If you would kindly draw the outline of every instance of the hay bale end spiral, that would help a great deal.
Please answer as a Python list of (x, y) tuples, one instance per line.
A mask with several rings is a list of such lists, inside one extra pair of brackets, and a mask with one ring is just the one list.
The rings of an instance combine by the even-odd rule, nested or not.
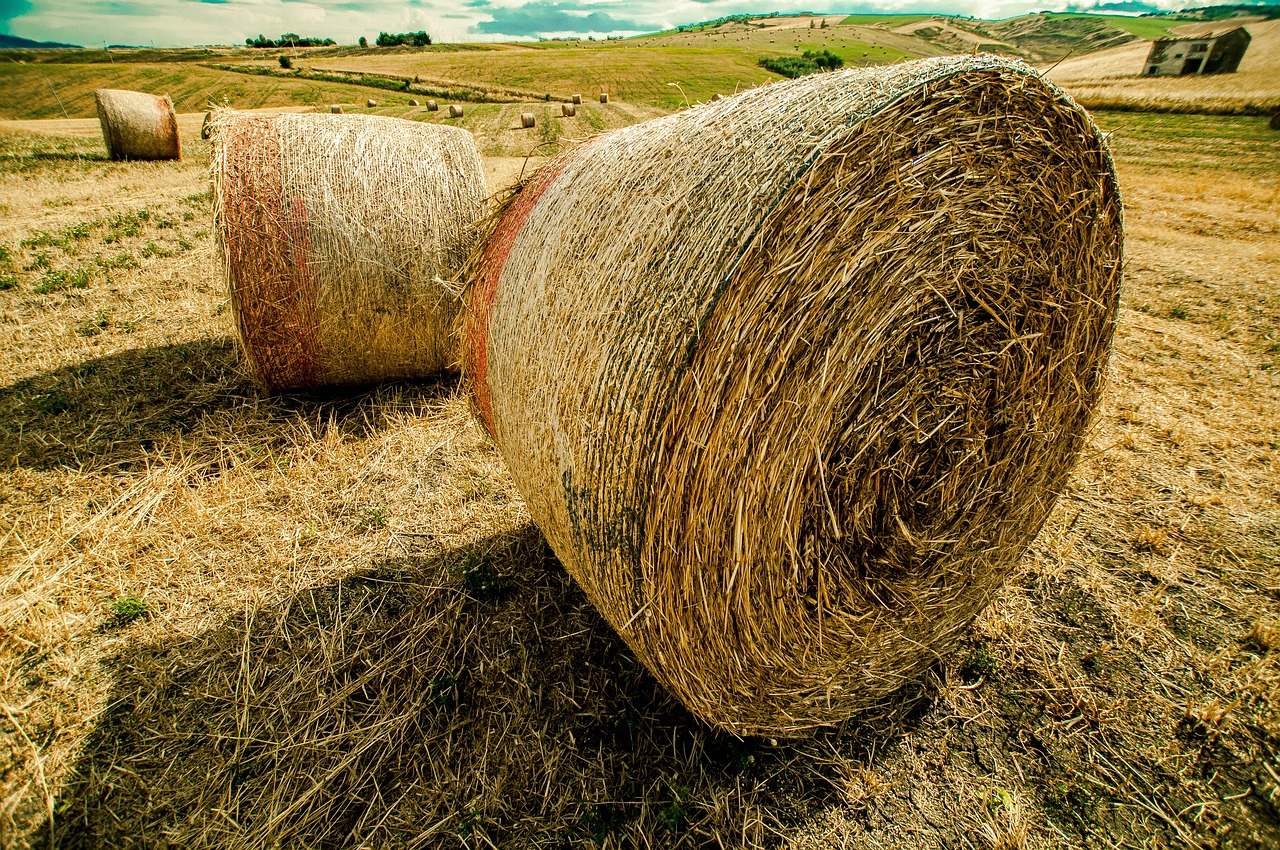
[(873, 708), (948, 652), (1019, 560), (1063, 490), (1100, 400), (1118, 310), (1123, 239), (1120, 201), (1111, 154), (1086, 112), (1023, 63), (983, 56), (945, 58), (824, 74), (781, 82), (595, 138), (554, 159), (517, 194), (472, 262), (464, 358), (477, 414), (499, 447), (533, 517), (567, 569), (658, 680), (700, 718), (739, 734), (796, 734)]

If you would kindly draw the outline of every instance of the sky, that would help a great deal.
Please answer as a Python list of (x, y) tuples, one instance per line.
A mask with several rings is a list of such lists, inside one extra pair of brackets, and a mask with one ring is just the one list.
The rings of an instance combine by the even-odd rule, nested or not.
[(96, 46), (111, 44), (182, 46), (201, 44), (242, 44), (245, 38), (263, 34), (273, 39), (288, 31), (305, 36), (328, 37), (349, 45), (363, 35), (372, 42), (380, 32), (429, 32), (436, 41), (489, 41), (577, 35), (632, 35), (744, 12), (890, 13), (938, 13), (996, 19), (1038, 11), (1116, 11), (1173, 10), (1208, 3), (1185, 0), (874, 0), (843, 3), (828, 0), (532, 0), (257, 0), (0, 0), (0, 33), (33, 39)]

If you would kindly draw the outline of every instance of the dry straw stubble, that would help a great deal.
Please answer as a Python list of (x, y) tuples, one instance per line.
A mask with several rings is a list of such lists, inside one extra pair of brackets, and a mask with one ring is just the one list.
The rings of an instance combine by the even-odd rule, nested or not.
[(1096, 408), (1113, 335), (1121, 276), (1123, 229), (1111, 155), (1087, 114), (1025, 65), (991, 57), (963, 57), (825, 74), (781, 83), (596, 138), (557, 158), (514, 198), (473, 267), (465, 354), (477, 408), (550, 544), (593, 602), (664, 685), (704, 720), (741, 734), (789, 734), (840, 721), (872, 707), (933, 664), (990, 599), (1041, 527), (1077, 455)]
[(455, 321), (462, 302), (440, 279), (463, 262), (474, 244), (474, 223), (483, 211), (485, 188), (480, 158), (471, 135), (460, 129), (374, 116), (307, 114), (251, 115), (226, 111), (216, 116), (212, 159), (217, 250), (246, 356), (258, 384), (268, 392), (429, 376), (456, 367)]
[(167, 95), (159, 96), (133, 91), (100, 89), (95, 91), (95, 101), (106, 147), (111, 158), (117, 160), (177, 160), (181, 158), (180, 141), (176, 117), (171, 99)]

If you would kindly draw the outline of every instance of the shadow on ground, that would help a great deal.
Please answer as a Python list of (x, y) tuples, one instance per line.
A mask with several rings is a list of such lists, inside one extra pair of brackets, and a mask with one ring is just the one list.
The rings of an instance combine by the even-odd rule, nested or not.
[(237, 436), (264, 440), (283, 439), (281, 424), (288, 418), (321, 418), (352, 434), (362, 434), (372, 428), (369, 418), (359, 414), (377, 394), (400, 393), (429, 398), (452, 391), (453, 381), (390, 386), (336, 396), (262, 397), (240, 366), (236, 341), (226, 336), (178, 344), (128, 350), (49, 371), (0, 387), (0, 464), (30, 469), (120, 467), (141, 463), (159, 440), (208, 426), (212, 432), (229, 424), (209, 425), (209, 417), (233, 416)]
[(643, 844), (647, 846), (765, 845), (832, 799), (842, 785), (842, 761), (831, 753), (865, 761), (915, 724), (924, 691), (906, 694), (883, 725), (851, 727), (792, 744), (737, 740), (698, 723), (664, 693), (584, 598), (531, 524), (514, 533), (430, 557), (387, 560), (362, 573), (301, 593), (279, 606), (243, 612), (199, 636), (130, 647), (110, 663), (118, 676), (109, 704), (57, 804), (57, 845), (64, 847), (138, 846), (479, 847), (551, 847)]

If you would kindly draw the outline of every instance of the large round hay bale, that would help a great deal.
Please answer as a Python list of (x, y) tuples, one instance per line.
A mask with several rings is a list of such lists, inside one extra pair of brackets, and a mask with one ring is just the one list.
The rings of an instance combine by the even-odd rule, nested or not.
[(521, 127), (527, 129), (535, 127), (536, 119), (534, 113), (527, 112), (525, 113), (521, 113)]
[(332, 114), (343, 114), (344, 111), (341, 105), (334, 104), (330, 106), (329, 112)]
[(450, 276), (472, 250), (486, 193), (480, 157), (470, 134), (460, 129), (378, 116), (355, 115), (226, 113), (215, 121), (212, 161), (217, 249), (247, 361), (258, 383), (267, 392), (428, 376), (457, 366), (455, 323), (462, 301), (436, 278)]
[(132, 91), (101, 89), (95, 91), (96, 107), (108, 153), (114, 160), (177, 160), (181, 158), (180, 141), (176, 117), (171, 99), (167, 96), (158, 96)]
[(582, 98), (581, 94), (574, 94), (571, 99), (573, 104), (582, 104)]
[(412, 107), (416, 107), (420, 106), (419, 100), (415, 99), (410, 99), (408, 104)]
[(787, 734), (840, 721), (876, 705), (945, 654), (991, 598), (1044, 523), (1082, 445), (1101, 394), (1118, 305), (1123, 237), (1117, 182), (1106, 144), (1086, 113), (1028, 66), (992, 57), (961, 57), (829, 73), (778, 83), (598, 137), (555, 159), (515, 196), (472, 266), (464, 357), (478, 415), (498, 445), (536, 522), (567, 569), (658, 680), (703, 720), (741, 734)]
[(433, 99), (429, 99), (427, 102), (426, 107), (428, 111), (438, 111), (439, 107), (437, 101)]
[(562, 105), (562, 116), (567, 117), (574, 117), (576, 114), (576, 105), (567, 103)]
[(374, 99), (368, 99), (366, 102), (366, 108), (374, 108), (378, 106), (378, 101)]
[(599, 99), (601, 104), (605, 104), (609, 103), (609, 93), (600, 93)]
[(460, 105), (449, 105), (448, 113), (450, 118), (459, 118), (464, 116), (464, 108)]

